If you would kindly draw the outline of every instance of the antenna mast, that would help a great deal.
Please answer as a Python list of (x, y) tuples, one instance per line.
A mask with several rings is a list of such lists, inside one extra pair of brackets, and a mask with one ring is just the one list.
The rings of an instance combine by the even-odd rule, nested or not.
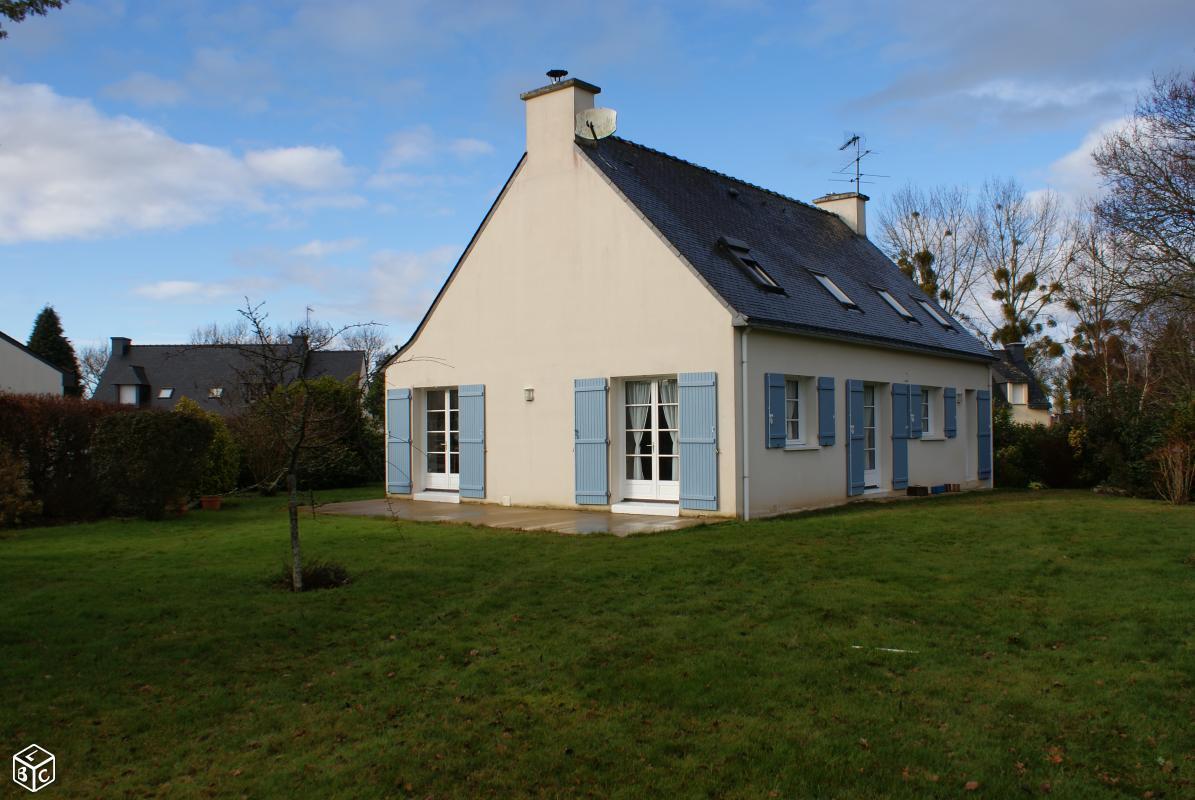
[(853, 146), (855, 154), (854, 158), (838, 170), (836, 170), (835, 174), (853, 176), (843, 179), (832, 179), (837, 181), (852, 183), (856, 192), (859, 192), (863, 183), (875, 183), (871, 181), (863, 181), (862, 177), (889, 177), (889, 176), (863, 172), (861, 165), (864, 158), (875, 153), (870, 149), (865, 149), (865, 143), (862, 133), (847, 133), (846, 141), (837, 149), (842, 152)]

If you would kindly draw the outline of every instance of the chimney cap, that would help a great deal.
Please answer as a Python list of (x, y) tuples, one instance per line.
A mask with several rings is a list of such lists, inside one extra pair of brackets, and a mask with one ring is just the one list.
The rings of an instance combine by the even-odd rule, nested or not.
[(812, 201), (815, 204), (837, 200), (857, 198), (866, 201), (870, 200), (869, 196), (856, 192), (844, 192), (842, 193), (830, 193), (817, 198)]
[[(600, 87), (576, 78), (567, 78), (569, 79), (556, 81), (555, 78), (552, 83), (520, 94), (520, 98), (525, 101), (529, 100), (533, 98), (556, 91), (572, 87), (584, 90), (596, 95), (601, 92)], [(558, 70), (552, 70), (553, 73)]]

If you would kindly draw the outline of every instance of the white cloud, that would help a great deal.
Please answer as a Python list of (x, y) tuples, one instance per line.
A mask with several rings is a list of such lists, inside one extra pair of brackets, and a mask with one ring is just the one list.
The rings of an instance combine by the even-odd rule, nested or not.
[(326, 189), (347, 184), (352, 181), (352, 171), (344, 164), (343, 155), (339, 149), (334, 147), (295, 146), (247, 152), (245, 161), (249, 168), (265, 181), (308, 190)]
[(356, 249), (361, 246), (363, 240), (359, 238), (348, 238), (344, 239), (324, 241), (316, 239), (294, 248), (290, 252), (294, 255), (302, 257), (321, 258), (328, 255), (346, 252)]
[[(277, 207), (270, 190), (320, 191), (343, 186), (354, 178), (338, 148), (305, 146), (255, 150), (241, 158), (224, 148), (178, 141), (163, 131), (134, 118), (101, 114), (89, 101), (61, 96), (43, 84), (18, 84), (0, 76), (0, 228), (0, 243), (95, 237), (124, 231), (182, 227), (208, 221), (229, 210), (263, 212)], [(364, 203), (357, 195), (331, 195), (338, 205)], [(302, 194), (284, 200), (298, 207), (311, 197)]]
[(60, 96), (44, 85), (14, 83), (0, 77), (0, 207), (0, 242), (93, 236), (118, 230), (185, 226), (206, 220), (227, 207), (260, 208), (263, 204), (250, 174), (239, 159), (222, 149), (178, 141), (134, 118), (102, 116), (89, 102)]
[(460, 247), (448, 245), (421, 252), (380, 251), (374, 255), (365, 284), (369, 289), (364, 304), (367, 308), (390, 319), (406, 322), (417, 321), (427, 309), (460, 254)]
[(125, 100), (144, 107), (175, 106), (187, 97), (187, 89), (177, 81), (165, 79), (143, 72), (135, 72), (122, 80), (105, 87), (104, 94), (119, 100)]
[(206, 283), (184, 280), (165, 280), (134, 287), (133, 292), (139, 296), (154, 300), (163, 301), (189, 300), (194, 301), (205, 301), (228, 296), (236, 290), (228, 284), (220, 283)]
[(964, 90), (963, 94), (976, 99), (994, 101), (1020, 107), (1027, 110), (1035, 110), (1045, 108), (1070, 108), (1083, 107), (1105, 96), (1129, 96), (1145, 87), (1142, 81), (1086, 81), (1070, 84), (1054, 84), (1001, 79), (988, 81)]
[(1047, 181), (1051, 187), (1065, 198), (1076, 202), (1099, 196), (1103, 190), (1100, 177), (1092, 159), (1093, 153), (1106, 135), (1121, 130), (1129, 124), (1130, 120), (1126, 117), (1104, 122), (1085, 135), (1078, 147), (1054, 161), (1047, 169)]
[(383, 169), (393, 169), (415, 164), (431, 162), (442, 154), (448, 154), (459, 159), (464, 159), (492, 153), (494, 149), (491, 144), (483, 140), (468, 137), (443, 139), (439, 138), (428, 125), (422, 125), (397, 132), (390, 137), (389, 146), (382, 160)]

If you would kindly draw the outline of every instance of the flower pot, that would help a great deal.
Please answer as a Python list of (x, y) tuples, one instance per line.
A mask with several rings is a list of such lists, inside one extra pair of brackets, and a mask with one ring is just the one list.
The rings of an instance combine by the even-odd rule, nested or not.
[(202, 510), (215, 511), (220, 510), (222, 505), (222, 497), (218, 495), (200, 496), (200, 502)]

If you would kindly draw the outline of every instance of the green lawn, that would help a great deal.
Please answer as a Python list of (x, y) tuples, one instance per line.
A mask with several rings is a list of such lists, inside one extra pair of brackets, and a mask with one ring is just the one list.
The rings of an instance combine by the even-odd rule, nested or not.
[(7, 754), (33, 741), (58, 755), (59, 778), (47, 797), (742, 797), (826, 798), (933, 797), (1195, 797), (1195, 509), (1072, 491), (958, 496), (622, 539), (569, 537), (331, 517), (303, 518), (306, 553), (345, 562), (356, 578), (350, 587), (294, 596), (269, 586), (288, 550), (280, 499), (245, 500), (224, 511), (157, 523), (115, 521), (0, 534), (0, 737)]

